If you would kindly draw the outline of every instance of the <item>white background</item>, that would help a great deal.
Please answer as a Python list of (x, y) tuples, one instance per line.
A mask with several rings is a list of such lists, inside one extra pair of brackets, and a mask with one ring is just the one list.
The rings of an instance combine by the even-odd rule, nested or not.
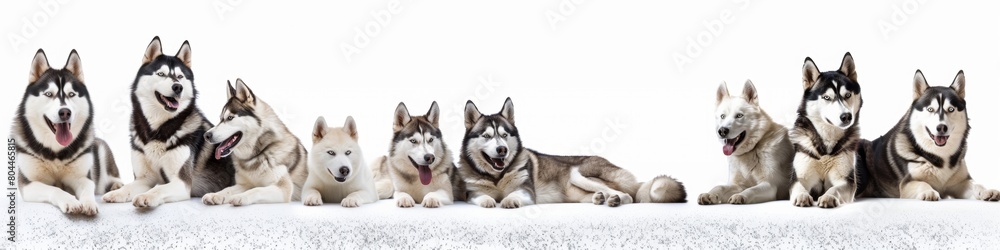
[[(254, 1), (88, 2), (46, 0), (5, 2), (0, 10), (0, 82), (6, 85), (0, 96), (0, 120), (11, 121), (25, 85), (29, 64), (35, 50), (44, 47), (53, 66), (60, 67), (71, 49), (78, 49), (96, 109), (97, 134), (110, 142), (126, 182), (132, 179), (128, 145), (129, 91), (144, 49), (153, 36), (161, 36), (166, 54), (173, 54), (184, 40), (191, 40), (200, 107), (215, 123), (224, 100), (224, 81), (242, 77), (260, 98), (274, 106), (286, 123), (310, 148), (310, 128), (319, 114), (338, 126), (348, 114), (358, 121), (364, 153), (369, 160), (387, 152), (394, 107), (403, 100), (415, 115), (424, 113), (434, 99), (442, 106), (444, 136), (452, 152), (458, 152), (464, 130), (461, 114), (464, 102), (472, 98), (484, 113), (497, 113), (505, 97), (512, 96), (523, 141), (526, 146), (551, 154), (598, 154), (633, 172), (643, 181), (659, 174), (671, 174), (687, 184), (690, 199), (727, 180), (727, 167), (714, 133), (713, 109), (716, 85), (726, 80), (735, 94), (748, 77), (756, 83), (763, 107), (779, 122), (790, 125), (801, 94), (801, 62), (810, 55), (823, 71), (835, 70), (846, 50), (855, 56), (865, 101), (861, 116), (862, 136), (872, 140), (895, 124), (911, 103), (913, 71), (921, 68), (933, 85), (948, 85), (958, 69), (965, 69), (972, 129), (967, 160), (974, 178), (991, 187), (1000, 187), (993, 132), (1000, 120), (992, 112), (996, 79), (990, 75), (1000, 68), (1000, 18), (995, 13), (999, 3), (991, 1), (777, 1), (742, 2), (718, 1), (585, 1), (555, 0), (533, 1), (399, 1), (388, 22), (380, 25), (372, 13), (386, 12), (391, 1), (281, 2)], [(363, 47), (355, 45), (355, 40), (367, 27), (369, 40)], [(360, 53), (345, 57), (342, 46), (358, 46)], [(692, 62), (679, 66), (676, 56), (689, 56)], [(884, 33), (879, 24), (893, 27)], [(701, 36), (701, 45), (690, 44)], [(711, 23), (722, 23), (721, 31)]]

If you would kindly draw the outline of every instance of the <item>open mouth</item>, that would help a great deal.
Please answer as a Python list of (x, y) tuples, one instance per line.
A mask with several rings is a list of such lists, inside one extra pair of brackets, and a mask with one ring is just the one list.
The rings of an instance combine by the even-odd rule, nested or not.
[(933, 133), (928, 129), (924, 128), (927, 130), (928, 134), (932, 139), (937, 146), (942, 147), (946, 145), (949, 138), (950, 137), (946, 135), (942, 136), (938, 136)]
[(739, 145), (743, 141), (746, 134), (746, 131), (744, 131), (739, 134), (736, 138), (730, 139), (724, 139), (724, 143), (723, 150), (724, 155), (729, 156), (733, 154), (733, 153)]
[(71, 123), (67, 122), (58, 123), (54, 123), (46, 117), (45, 118), (46, 123), (52, 132), (56, 135), (56, 139), (59, 144), (63, 146), (68, 146), (73, 140), (73, 135), (71, 131), (70, 132)]
[(341, 183), (346, 181), (346, 176), (344, 177), (338, 177), (334, 174), (332, 170), (328, 169), (327, 169), (331, 176), (333, 176), (336, 181)]
[(155, 92), (155, 95), (158, 101), (163, 105), (166, 110), (171, 111), (175, 111), (179, 108), (179, 103), (176, 98), (172, 97), (168, 97), (160, 94), (159, 92)]
[(419, 178), (422, 185), (429, 185), (432, 179), (432, 174), (429, 165), (423, 165), (419, 164), (411, 158), (410, 159), (410, 160), (413, 165), (417, 170), (419, 174)]
[(492, 158), (488, 155), (485, 153), (481, 152), (482, 156), (488, 161), (493, 169), (497, 171), (501, 171), (504, 170), (505, 166), (505, 161), (504, 163), (505, 158)]
[(220, 159), (228, 156), (232, 153), (232, 149), (239, 143), (242, 137), (242, 132), (238, 132), (225, 140), (216, 147), (215, 154), (215, 159)]

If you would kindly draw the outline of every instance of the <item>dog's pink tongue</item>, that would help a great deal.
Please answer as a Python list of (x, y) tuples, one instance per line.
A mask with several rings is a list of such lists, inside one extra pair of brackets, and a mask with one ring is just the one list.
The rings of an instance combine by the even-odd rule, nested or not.
[(946, 145), (947, 141), (949, 137), (947, 136), (934, 136), (933, 138), (937, 146), (942, 146)]
[(425, 185), (429, 185), (432, 179), (432, 175), (429, 166), (423, 165), (419, 166), (418, 167), (419, 177), (422, 184)]
[(735, 147), (733, 144), (727, 143), (723, 145), (723, 151), (724, 155), (729, 156), (734, 152), (735, 148)]
[(214, 156), (216, 160), (217, 160), (221, 159), (225, 149), (225, 146), (223, 145), (218, 145), (215, 150)]
[(58, 143), (63, 146), (67, 146), (72, 142), (73, 138), (72, 132), (70, 130), (70, 123), (59, 123), (54, 126), (56, 130), (56, 138)]

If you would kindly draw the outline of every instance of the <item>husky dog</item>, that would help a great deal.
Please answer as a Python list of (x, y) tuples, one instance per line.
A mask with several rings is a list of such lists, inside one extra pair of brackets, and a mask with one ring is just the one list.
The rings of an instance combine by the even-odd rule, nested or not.
[(123, 186), (112, 153), (107, 144), (94, 136), (91, 96), (84, 82), (81, 60), (76, 50), (72, 50), (63, 69), (55, 69), (50, 66), (43, 50), (38, 49), (31, 64), (27, 89), (17, 110), (11, 133), (18, 156), (15, 163), (19, 172), (18, 182), (22, 198), (29, 202), (46, 202), (55, 205), (64, 213), (72, 214), (95, 215), (99, 210), (94, 195), (117, 189)]
[(949, 87), (931, 87), (920, 70), (916, 70), (914, 78), (913, 104), (896, 126), (885, 135), (873, 141), (862, 141), (859, 147), (857, 164), (860, 180), (859, 195), (869, 197), (896, 197), (934, 201), (944, 197), (990, 201), (1000, 201), (1000, 191), (986, 188), (974, 182), (969, 174), (964, 158), (966, 150), (966, 140), (970, 129), (965, 100), (965, 75), (960, 70)]
[(816, 202), (820, 208), (834, 208), (846, 203), (853, 202), (857, 188), (855, 165), (855, 151), (860, 140), (858, 120), (863, 101), (853, 58), (848, 51), (844, 57), (838, 71), (821, 72), (811, 58), (806, 57), (803, 68), (803, 95), (794, 126), (789, 135), (796, 152), (793, 165), (797, 180), (791, 187), (790, 198), (795, 206), (808, 207), (814, 204), (813, 196), (820, 196)]
[(512, 100), (507, 98), (500, 112), (492, 115), (483, 115), (471, 100), (467, 102), (465, 109), (465, 120), (466, 132), (461, 150), (460, 171), (469, 193), (468, 202), (487, 208), (495, 207), (498, 200), (501, 208), (516, 208), (534, 204), (580, 202), (616, 207), (622, 204), (632, 203), (634, 199), (640, 202), (684, 202), (686, 195), (683, 185), (670, 177), (660, 176), (647, 183), (639, 183), (631, 173), (598, 156), (559, 156), (547, 155), (522, 147), (518, 130), (515, 124)]
[[(465, 196), (464, 188), (457, 176), (457, 167), (454, 163), (450, 152), (442, 139), (442, 135), (438, 123), (440, 116), (440, 111), (437, 103), (433, 102), (430, 108), (424, 116), (411, 116), (406, 106), (402, 103), (397, 106), (394, 116), (393, 137), (388, 156), (379, 157), (372, 165), (377, 183), (376, 187), (380, 198), (388, 198), (391, 192), (399, 207), (412, 207), (418, 203), (427, 208), (433, 208), (452, 204), (456, 200), (464, 200)], [(391, 185), (386, 185), (386, 179), (391, 180)]]
[(732, 204), (749, 204), (788, 199), (791, 182), (793, 178), (792, 161), (795, 152), (788, 137), (786, 128), (772, 121), (759, 105), (757, 92), (752, 82), (748, 80), (744, 85), (742, 97), (732, 97), (724, 81), (718, 88), (716, 110), (718, 135), (723, 144), (723, 153), (728, 157), (730, 165), (730, 181), (728, 185), (721, 185), (699, 196), (698, 203), (702, 205), (717, 204), (724, 202)]
[(353, 118), (348, 116), (343, 127), (339, 128), (329, 128), (325, 120), (322, 116), (316, 120), (313, 131), (313, 143), (312, 152), (309, 157), (309, 175), (302, 190), (303, 204), (311, 206), (322, 205), (324, 201), (331, 202), (339, 202), (344, 207), (356, 207), (378, 200), (372, 172), (364, 162), (364, 157), (358, 142), (358, 132), (356, 124)]
[(280, 120), (268, 104), (258, 98), (241, 79), (237, 79), (235, 89), (231, 83), (227, 81), (227, 102), (220, 115), (220, 122), (214, 127), (205, 132), (206, 142), (217, 145), (213, 156), (217, 160), (227, 157), (231, 158), (236, 168), (235, 184), (218, 192), (206, 194), (202, 197), (203, 204), (216, 205), (227, 203), (237, 206), (259, 203), (286, 203), (292, 200), (299, 200), (302, 186), (308, 173), (305, 160), (306, 150), (299, 141)]
[(186, 200), (193, 196), (197, 197), (233, 185), (234, 171), (231, 160), (211, 158), (215, 146), (204, 142), (204, 132), (213, 126), (196, 106), (196, 93), (191, 65), (191, 48), (186, 40), (174, 56), (163, 55), (160, 39), (156, 36), (146, 48), (141, 65), (132, 86), (131, 144), (133, 170), (136, 180), (117, 190), (103, 195), (103, 201), (117, 203), (131, 201), (135, 207), (156, 207), (164, 203)]

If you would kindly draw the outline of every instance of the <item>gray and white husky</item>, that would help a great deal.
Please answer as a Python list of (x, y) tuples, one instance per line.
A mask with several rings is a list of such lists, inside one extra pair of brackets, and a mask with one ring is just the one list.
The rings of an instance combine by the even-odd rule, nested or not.
[(964, 158), (966, 151), (966, 141), (970, 129), (965, 98), (965, 72), (959, 71), (949, 87), (937, 86), (931, 87), (921, 71), (917, 70), (914, 76), (913, 101), (909, 109), (897, 125), (884, 135), (873, 141), (863, 141), (859, 147), (858, 154), (859, 196), (915, 199), (935, 201), (945, 197), (991, 201), (1000, 201), (1000, 191), (986, 188), (972, 180)]
[(156, 207), (164, 203), (186, 200), (233, 185), (234, 169), (229, 159), (215, 159), (212, 155), (216, 147), (205, 142), (204, 133), (213, 126), (196, 106), (196, 93), (191, 65), (191, 48), (186, 40), (174, 56), (163, 54), (160, 39), (156, 36), (146, 48), (141, 65), (131, 86), (132, 93), (131, 137), (132, 163), (135, 180), (118, 190), (103, 195), (103, 201), (117, 203), (131, 201), (136, 208)]
[(757, 90), (751, 81), (747, 80), (743, 87), (742, 96), (731, 96), (724, 81), (717, 90), (716, 120), (718, 136), (723, 145), (723, 154), (729, 158), (730, 180), (728, 184), (715, 187), (710, 192), (699, 195), (698, 204), (705, 205), (725, 203), (736, 204), (749, 204), (788, 199), (789, 195), (789, 188), (794, 177), (792, 166), (794, 151), (788, 137), (786, 128), (772, 121), (766, 112), (759, 106)]
[(528, 205), (548, 203), (572, 203), (581, 202), (614, 207), (634, 202), (685, 202), (686, 195), (683, 185), (671, 177), (659, 176), (649, 182), (641, 183), (629, 172), (598, 156), (557, 156), (543, 154), (523, 147), (515, 123), (512, 100), (508, 97), (499, 113), (490, 115), (483, 115), (472, 101), (468, 101), (465, 108), (465, 121), (466, 131), (461, 151), (459, 171), (466, 185), (469, 197), (468, 202), (486, 208), (496, 207), (498, 200), (501, 208), (517, 208)]
[(202, 201), (208, 205), (217, 205), (228, 203), (237, 206), (259, 203), (286, 203), (292, 200), (299, 200), (303, 184), (308, 174), (306, 151), (298, 139), (287, 128), (268, 104), (258, 98), (241, 79), (237, 79), (235, 89), (231, 83), (227, 82), (227, 101), (220, 115), (220, 122), (205, 133), (206, 142), (217, 145), (213, 155), (217, 161), (228, 157), (233, 161), (236, 169), (234, 185), (215, 193), (204, 194)]
[(457, 200), (465, 200), (465, 194), (463, 184), (457, 176), (457, 167), (454, 163), (451, 154), (442, 138), (442, 134), (438, 123), (440, 116), (440, 110), (437, 103), (433, 102), (430, 108), (424, 116), (411, 116), (405, 104), (400, 103), (394, 112), (393, 136), (388, 155), (378, 158), (372, 165), (378, 195), (381, 200), (394, 196), (398, 207), (412, 207), (416, 204), (420, 204), (424, 207), (433, 208), (452, 204)]
[(52, 69), (43, 50), (38, 49), (31, 63), (28, 85), (16, 113), (11, 132), (17, 155), (15, 165), (18, 170), (18, 183), (22, 198), (29, 202), (45, 202), (53, 204), (64, 213), (72, 214), (95, 215), (98, 211), (95, 195), (118, 189), (122, 186), (118, 170), (110, 149), (104, 141), (95, 137), (93, 125), (94, 111), (91, 100), (91, 94), (84, 83), (81, 60), (76, 50), (72, 50), (63, 69)]
[[(858, 122), (859, 114), (863, 101), (853, 58), (850, 53), (846, 53), (838, 70), (834, 71), (821, 72), (811, 58), (806, 58), (803, 67), (803, 97), (797, 112), (798, 116), (789, 136), (796, 151), (793, 164), (797, 179), (790, 191), (790, 198), (795, 206), (806, 207), (813, 206), (814, 202), (821, 208), (834, 208), (846, 203), (853, 202), (857, 189), (855, 165), (855, 152), (860, 139)], [(818, 200), (814, 200), (814, 196), (819, 196)]]

